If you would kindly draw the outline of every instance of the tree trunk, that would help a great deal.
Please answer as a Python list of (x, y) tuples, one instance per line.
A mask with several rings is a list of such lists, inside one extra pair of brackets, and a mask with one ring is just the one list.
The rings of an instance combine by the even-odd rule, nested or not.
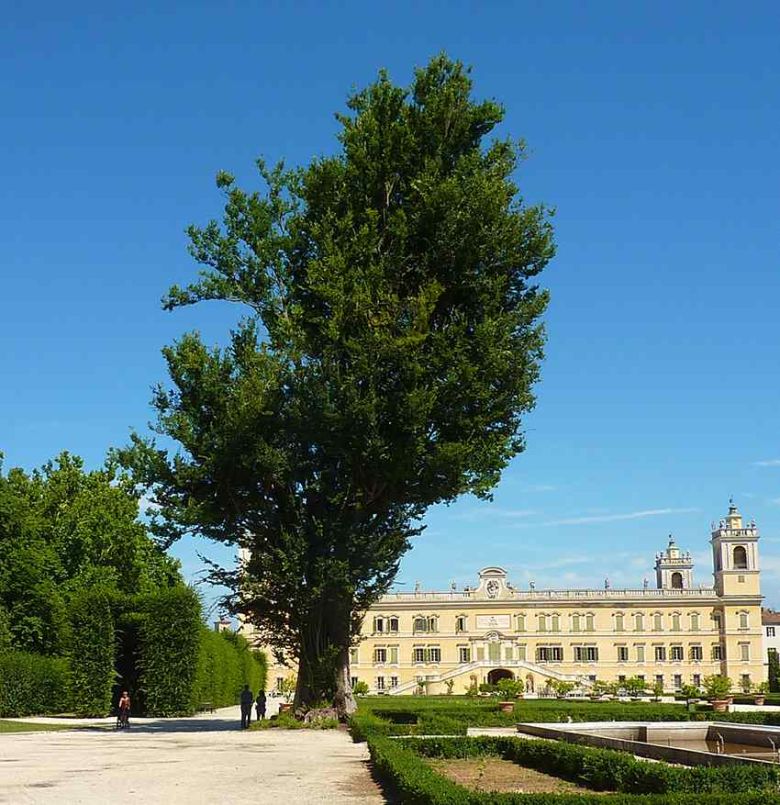
[(344, 720), (356, 711), (357, 707), (351, 684), (349, 661), (349, 645), (339, 647), (337, 661), (335, 665), (335, 686), (334, 707), (338, 713), (340, 719)]

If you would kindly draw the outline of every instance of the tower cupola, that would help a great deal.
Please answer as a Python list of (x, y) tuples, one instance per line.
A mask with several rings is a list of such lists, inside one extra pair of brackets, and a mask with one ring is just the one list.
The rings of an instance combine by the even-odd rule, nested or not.
[(717, 525), (713, 523), (711, 538), (715, 584), (718, 595), (760, 595), (758, 545), (759, 533), (754, 521), (743, 523), (743, 518), (733, 500), (730, 498), (728, 513)]
[(657, 554), (655, 565), (657, 585), (658, 589), (690, 589), (693, 585), (693, 561), (690, 553), (681, 551), (670, 533), (667, 549)]

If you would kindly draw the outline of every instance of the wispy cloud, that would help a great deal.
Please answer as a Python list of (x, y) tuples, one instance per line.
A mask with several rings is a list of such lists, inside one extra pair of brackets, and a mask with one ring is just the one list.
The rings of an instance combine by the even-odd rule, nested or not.
[(452, 519), (470, 521), (481, 520), (487, 517), (495, 517), (509, 519), (522, 519), (537, 514), (537, 510), (527, 509), (504, 509), (496, 507), (485, 506), (485, 507), (456, 512), (452, 515)]
[(557, 486), (550, 484), (531, 484), (523, 486), (523, 490), (527, 492), (538, 493), (555, 491), (559, 488)]
[(529, 525), (544, 526), (579, 525), (597, 523), (602, 523), (634, 520), (673, 514), (689, 513), (699, 511), (695, 508), (661, 508), (659, 509), (650, 509), (624, 513), (577, 516), (546, 521)]
[(761, 460), (753, 462), (753, 465), (759, 467), (780, 467), (780, 457), (775, 459)]

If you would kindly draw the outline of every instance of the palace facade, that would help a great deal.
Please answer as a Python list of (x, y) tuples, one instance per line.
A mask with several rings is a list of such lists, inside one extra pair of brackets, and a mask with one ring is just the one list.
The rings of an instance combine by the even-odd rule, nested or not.
[[(586, 689), (593, 680), (617, 681), (639, 675), (652, 687), (658, 681), (668, 693), (688, 683), (699, 685), (707, 674), (723, 674), (731, 678), (736, 689), (747, 680), (754, 684), (766, 680), (762, 635), (758, 531), (754, 522), (745, 524), (733, 501), (725, 518), (711, 527), (714, 586), (695, 585), (691, 555), (680, 550), (672, 539), (655, 560), (656, 584), (628, 589), (564, 589), (518, 589), (500, 566), (481, 569), (476, 587), (442, 592), (419, 591), (385, 594), (366, 614), (359, 644), (352, 649), (350, 666), (353, 683), (364, 681), (372, 693), (409, 694), (424, 690), (429, 693), (463, 693), (472, 683), (494, 682), (507, 677), (522, 680), (528, 693), (542, 691), (551, 679), (571, 681)], [(271, 687), (292, 672), (288, 666), (270, 665), (268, 676)]]

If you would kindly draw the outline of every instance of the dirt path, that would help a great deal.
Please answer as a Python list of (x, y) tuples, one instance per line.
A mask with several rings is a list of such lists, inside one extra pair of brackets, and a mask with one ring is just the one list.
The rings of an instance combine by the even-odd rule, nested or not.
[(253, 803), (382, 803), (386, 802), (368, 772), (365, 744), (354, 744), (344, 731), (243, 731), (238, 728), (237, 708), (204, 717), (139, 724), (127, 732), (93, 730), (0, 735), (0, 803), (143, 803)]

